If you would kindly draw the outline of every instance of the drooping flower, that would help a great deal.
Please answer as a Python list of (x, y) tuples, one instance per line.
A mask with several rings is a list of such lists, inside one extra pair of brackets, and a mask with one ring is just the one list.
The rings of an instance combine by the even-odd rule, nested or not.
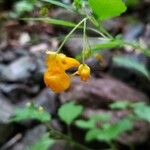
[(46, 61), (47, 69), (44, 73), (44, 81), (47, 87), (49, 87), (52, 91), (57, 92), (57, 93), (62, 92), (69, 88), (71, 81), (70, 82), (70, 77), (65, 71), (73, 67), (79, 67), (80, 63), (75, 59), (67, 56), (61, 53), (51, 52), (52, 51), (47, 51), (46, 54)]
[(78, 68), (78, 71), (75, 73), (79, 75), (81, 80), (83, 81), (87, 81), (90, 77), (90, 67), (89, 66), (85, 64), (81, 64)]
[(52, 91), (57, 93), (62, 92), (69, 88), (71, 80), (70, 82), (70, 78), (65, 72), (55, 73), (48, 71), (47, 70), (44, 74), (44, 81), (47, 87), (49, 87)]

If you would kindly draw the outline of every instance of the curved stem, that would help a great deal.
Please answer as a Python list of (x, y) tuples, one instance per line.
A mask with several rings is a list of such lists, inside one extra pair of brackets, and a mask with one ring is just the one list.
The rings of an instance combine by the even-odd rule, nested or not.
[(89, 16), (88, 14), (88, 19), (96, 26), (103, 37), (108, 38), (113, 38), (105, 29), (102, 25), (102, 24), (97, 21), (93, 16)]
[(108, 37), (98, 30), (94, 29), (90, 27), (87, 27), (87, 29), (88, 29), (96, 33), (97, 33), (104, 38), (108, 38)]
[(103, 24), (99, 24), (98, 29), (99, 27), (99, 30), (103, 32), (107, 37), (112, 39), (113, 37), (110, 33), (109, 35), (109, 31), (108, 33), (107, 30), (101, 25)]
[(69, 33), (65, 38), (59, 47), (57, 51), (57, 53), (60, 52), (60, 51), (65, 43), (76, 29), (88, 18), (85, 18), (79, 22)]

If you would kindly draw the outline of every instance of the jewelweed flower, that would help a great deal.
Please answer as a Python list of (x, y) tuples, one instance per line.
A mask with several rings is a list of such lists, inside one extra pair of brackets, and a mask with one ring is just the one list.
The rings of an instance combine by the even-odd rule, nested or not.
[(90, 67), (89, 66), (85, 64), (81, 64), (78, 68), (78, 71), (75, 73), (79, 75), (81, 80), (83, 81), (87, 81), (90, 77)]
[(80, 63), (75, 59), (67, 56), (61, 53), (51, 52), (52, 51), (47, 51), (46, 54), (46, 62), (47, 68), (45, 72), (44, 73), (44, 81), (47, 87), (48, 87), (53, 91), (57, 93), (62, 92), (69, 88), (71, 81), (70, 77), (65, 71), (73, 67), (79, 67)]
[(52, 72), (52, 73), (48, 71), (47, 70), (44, 74), (44, 79), (46, 86), (50, 88), (52, 91), (57, 93), (62, 92), (69, 88), (70, 84), (71, 80), (70, 82), (70, 78), (65, 72), (55, 73)]

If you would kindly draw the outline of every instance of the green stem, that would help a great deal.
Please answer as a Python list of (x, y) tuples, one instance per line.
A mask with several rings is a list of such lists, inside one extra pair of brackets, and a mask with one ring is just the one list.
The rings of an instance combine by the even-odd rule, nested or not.
[[(94, 24), (99, 30), (99, 23), (95, 20), (96, 19), (92, 17), (87, 14), (87, 17), (92, 24)], [(101, 31), (88, 27), (88, 29), (89, 29), (101, 35), (102, 37), (106, 38), (108, 37), (101, 32)]]
[(76, 29), (86, 20), (88, 19), (86, 18), (85, 18), (79, 22), (69, 33), (65, 38), (59, 47), (57, 51), (57, 53), (59, 53), (65, 43)]
[(68, 135), (71, 139), (72, 137), (71, 130), (69, 125), (67, 125), (67, 129)]
[(133, 144), (131, 142), (129, 145), (130, 150), (135, 150), (135, 148)]
[(83, 35), (83, 46), (82, 59), (84, 65), (85, 62), (85, 57), (86, 43), (86, 19), (84, 22)]
[(104, 38), (109, 38), (103, 34), (103, 33), (98, 30), (94, 29), (90, 27), (87, 27), (87, 29), (92, 31), (98, 34)]
[(59, 131), (54, 129), (54, 128), (49, 125), (51, 124), (46, 124), (47, 128), (50, 130), (51, 135), (58, 137), (58, 138), (63, 140), (71, 144), (72, 145), (73, 145), (79, 149), (77, 150), (94, 150), (92, 149), (91, 149), (73, 140), (70, 136), (66, 135)]
[(102, 25), (102, 24), (97, 21), (93, 16), (89, 16), (88, 14), (88, 19), (96, 26), (103, 37), (108, 38), (113, 38), (105, 29)]
[(107, 37), (112, 39), (114, 37), (112, 35), (108, 33), (106, 29), (101, 25), (103, 24), (99, 24), (98, 29), (99, 27), (99, 30), (103, 32)]
[(117, 150), (117, 147), (116, 146), (113, 142), (109, 142), (109, 143), (111, 150)]

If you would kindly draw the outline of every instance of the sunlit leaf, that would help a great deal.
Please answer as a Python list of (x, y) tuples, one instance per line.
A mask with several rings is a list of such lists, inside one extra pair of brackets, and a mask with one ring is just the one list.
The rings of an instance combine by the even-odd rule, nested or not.
[(29, 120), (31, 119), (38, 120), (42, 122), (46, 122), (50, 121), (51, 117), (50, 114), (43, 110), (41, 110), (37, 107), (33, 105), (31, 105), (31, 106), (23, 108), (17, 108), (14, 112), (13, 117), (10, 118), (10, 121), (13, 122), (17, 122), (25, 120)]
[(117, 138), (123, 133), (126, 131), (131, 130), (133, 126), (133, 123), (128, 119), (124, 119), (122, 120), (121, 120), (114, 124), (104, 124), (101, 129), (96, 128), (94, 129), (89, 130), (86, 135), (86, 141), (90, 141), (95, 140), (104, 141), (108, 142)]
[(122, 0), (87, 0), (89, 1), (89, 5), (91, 8), (93, 12), (97, 19), (104, 20), (109, 19), (113, 17), (119, 16), (124, 12), (125, 12), (127, 8), (126, 7)]
[(77, 127), (85, 129), (89, 129), (96, 128), (97, 125), (96, 125), (99, 121), (100, 123), (108, 121), (111, 119), (111, 115), (108, 114), (108, 113), (105, 113), (97, 115), (92, 115), (89, 120), (78, 120), (75, 122)]
[(29, 12), (33, 10), (33, 5), (34, 7), (33, 3), (31, 3), (28, 1), (20, 1), (16, 3), (15, 6), (15, 12), (19, 14), (21, 14), (25, 12)]
[(109, 121), (111, 119), (111, 115), (107, 113), (104, 113), (100, 114), (92, 115), (90, 118), (91, 120), (104, 122)]
[(110, 103), (110, 108), (113, 109), (125, 109), (129, 107), (130, 103), (129, 101), (119, 101), (115, 102), (111, 104)]
[(93, 120), (86, 120), (88, 121), (82, 120), (77, 120), (75, 123), (77, 127), (85, 129), (88, 129), (95, 128), (95, 121)]
[(146, 105), (145, 103), (141, 102), (142, 103), (137, 103), (132, 105), (133, 109), (134, 112), (136, 116), (140, 119), (142, 119), (146, 121), (150, 122), (150, 106)]
[(83, 107), (79, 105), (75, 105), (75, 103), (73, 102), (69, 102), (64, 104), (59, 108), (58, 114), (61, 120), (65, 122), (66, 124), (70, 125), (74, 120), (75, 119), (82, 113)]
[(82, 5), (82, 0), (74, 0), (73, 4), (76, 8), (77, 10), (81, 9)]

